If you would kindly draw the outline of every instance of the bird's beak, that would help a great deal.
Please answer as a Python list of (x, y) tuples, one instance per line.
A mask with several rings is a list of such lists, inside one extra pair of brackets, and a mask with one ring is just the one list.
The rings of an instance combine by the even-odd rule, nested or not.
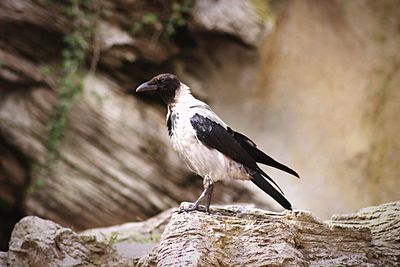
[(137, 93), (141, 92), (150, 91), (155, 91), (157, 90), (157, 86), (153, 84), (152, 83), (151, 85), (149, 80), (148, 82), (146, 82), (142, 84), (138, 87), (137, 86), (136, 91)]

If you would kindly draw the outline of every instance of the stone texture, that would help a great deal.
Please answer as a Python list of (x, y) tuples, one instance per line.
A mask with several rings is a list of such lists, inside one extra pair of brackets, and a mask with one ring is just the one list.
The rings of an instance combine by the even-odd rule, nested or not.
[[(181, 201), (195, 199), (201, 189), (201, 181), (188, 176), (187, 170), (170, 150), (166, 137), (164, 111), (152, 98), (138, 99), (128, 96), (125, 91), (156, 74), (167, 71), (176, 73), (216, 110), (229, 125), (251, 137), (268, 154), (299, 171), (302, 180), (291, 179), (274, 170), (267, 170), (279, 183), (295, 207), (309, 210), (324, 218), (329, 218), (333, 213), (352, 212), (361, 207), (399, 199), (399, 125), (396, 118), (399, 113), (399, 30), (400, 7), (397, 0), (369, 1), (269, 1), (279, 5), (275, 26), (264, 40), (262, 19), (245, 15), (259, 13), (257, 1), (197, 1), (184, 31), (174, 41), (158, 42), (153, 27), (145, 30), (149, 35), (133, 36), (130, 32), (133, 23), (140, 20), (145, 13), (164, 10), (158, 1), (102, 1), (104, 14), (98, 25), (101, 49), (97, 73), (86, 77), (87, 92), (82, 102), (72, 114), (73, 121), (62, 147), (62, 160), (56, 167), (56, 174), (43, 189), (25, 199), (16, 200), (9, 192), (17, 190), (13, 181), (20, 181), (23, 174), (27, 174), (25, 187), (34, 182), (31, 175), (34, 163), (43, 159), (46, 140), (45, 126), (55, 103), (57, 82), (64, 36), (72, 24), (57, 7), (58, 1), (5, 0), (0, 3), (0, 139), (20, 155), (17, 163), (14, 156), (0, 157), (2, 163), (21, 167), (10, 176), (0, 175), (2, 197), (11, 203), (20, 201), (28, 207), (29, 214), (36, 214), (79, 229), (109, 225), (150, 216)], [(215, 202), (256, 201), (242, 183), (238, 186), (222, 186)], [(152, 137), (150, 149), (141, 148), (139, 138)], [(271, 202), (259, 189), (256, 200), (264, 205)], [(48, 67), (55, 72), (44, 74), (43, 67)], [(137, 126), (149, 128), (140, 133)]]
[[(169, 147), (163, 116), (153, 109), (144, 108), (143, 104), (133, 98), (128, 99), (117, 92), (117, 86), (103, 77), (88, 76), (85, 82), (87, 89), (81, 103), (71, 113), (71, 123), (62, 145), (62, 158), (57, 164), (55, 175), (45, 181), (45, 185), (27, 196), (25, 202), (27, 212), (49, 218), (68, 225), (74, 217), (73, 225), (79, 229), (90, 226), (112, 224), (138, 217), (145, 217), (174, 205), (173, 194), (187, 195), (177, 187), (177, 181), (185, 176), (178, 160)], [(34, 159), (40, 162), (44, 161), (46, 139), (45, 124), (49, 119), (56, 100), (51, 91), (44, 89), (37, 89), (17, 92), (4, 96), (5, 103), (0, 107), (0, 118), (3, 137), (22, 149), (27, 158)], [(163, 191), (172, 190), (170, 195), (162, 198), (151, 196), (150, 191), (157, 188)], [(153, 164), (142, 155), (154, 152), (160, 158)], [(163, 179), (163, 183), (157, 183), (155, 178), (148, 180), (148, 176), (157, 177), (169, 177), (173, 180)], [(169, 172), (162, 166), (169, 166)], [(96, 215), (103, 214), (102, 218)]]
[(6, 267), (7, 265), (8, 253), (6, 252), (0, 252), (0, 267)]
[(155, 266), (156, 257), (155, 248), (166, 225), (169, 221), (172, 213), (175, 209), (170, 209), (146, 221), (131, 223), (105, 228), (92, 229), (79, 233), (77, 233), (68, 228), (65, 228), (51, 221), (42, 219), (35, 216), (29, 216), (24, 218), (15, 225), (10, 242), (8, 252), (0, 252), (0, 266), (13, 266), (17, 267), (26, 266), (50, 267), (57, 266)]
[(92, 237), (87, 237), (79, 236), (70, 229), (61, 227), (61, 226), (50, 221), (41, 219), (37, 217), (26, 217), (16, 224), (11, 237), (7, 262), (8, 266), (44, 266), (98, 266), (116, 261), (113, 249), (105, 243), (99, 243)]
[[(365, 208), (354, 214), (332, 216), (331, 220), (324, 222), (308, 211), (288, 211), (281, 213), (275, 213), (246, 206), (227, 206), (219, 207), (213, 206), (211, 215), (201, 212), (179, 213), (172, 209), (144, 222), (127, 224), (105, 228), (89, 230), (79, 234), (52, 222), (32, 216), (22, 219), (14, 228), (8, 253), (1, 253), (0, 262), (7, 260), (8, 266), (171, 266), (397, 266), (400, 261), (400, 202), (393, 202), (378, 206)], [(183, 203), (181, 207), (187, 207), (188, 203)]]
[[(400, 261), (400, 202), (396, 202), (364, 209), (356, 214), (349, 215), (335, 216), (328, 222), (323, 222), (312, 214), (304, 211), (273, 213), (258, 209), (235, 206), (220, 208), (214, 208), (211, 215), (197, 212), (191, 213), (173, 214), (170, 222), (161, 238), (157, 256), (158, 266), (324, 266), (396, 266)], [(382, 236), (391, 237), (386, 239)]]
[(268, 32), (269, 28), (267, 23), (272, 21), (267, 20), (267, 15), (260, 12), (260, 7), (265, 13), (269, 11), (267, 1), (233, 0), (221, 0), (217, 1), (211, 0), (202, 0), (200, 1), (195, 1), (195, 4), (191, 12), (193, 19), (193, 23), (202, 30), (220, 33), (226, 33), (240, 39), (247, 44), (252, 45), (257, 45)]
[[(400, 22), (400, 6), (397, 0), (373, 1), (356, 1), (286, 1), (277, 17), (274, 29), (260, 45), (258, 52), (247, 51), (233, 44), (217, 45), (217, 41), (209, 42), (207, 60), (196, 62), (195, 75), (187, 75), (191, 85), (200, 84), (212, 108), (233, 128), (248, 135), (267, 153), (297, 170), (303, 179), (296, 181), (283, 173), (270, 168), (265, 169), (280, 185), (295, 207), (310, 210), (325, 220), (335, 213), (352, 213), (361, 207), (399, 200), (400, 176), (399, 162), (400, 158), (400, 125), (395, 118), (400, 111), (400, 68), (400, 34), (398, 26)], [(256, 191), (261, 200), (266, 198), (261, 191)]]
[[(132, 36), (128, 22), (133, 23), (155, 7), (160, 9), (161, 5), (123, 2), (129, 12), (125, 13), (115, 7), (113, 2), (101, 1), (100, 9), (111, 14), (102, 17), (96, 24), (96, 35), (100, 54), (96, 74), (84, 69), (84, 92), (80, 103), (70, 112), (70, 124), (60, 147), (61, 158), (54, 168), (54, 175), (45, 180), (43, 187), (35, 188), (37, 164), (44, 163), (48, 134), (46, 127), (57, 101), (57, 91), (61, 62), (64, 36), (71, 29), (70, 21), (58, 3), (26, 0), (1, 1), (0, 8), (0, 36), (0, 147), (5, 151), (0, 158), (0, 197), (16, 207), (22, 207), (26, 213), (51, 219), (59, 223), (81, 229), (111, 225), (134, 220), (140, 220), (158, 213), (183, 201), (197, 198), (202, 189), (201, 179), (192, 176), (170, 147), (165, 122), (165, 110), (154, 102), (149, 103), (131, 96), (127, 91), (162, 69), (156, 64), (162, 64), (176, 53), (176, 45), (171, 41), (151, 43), (146, 35)], [(220, 202), (249, 201), (252, 197), (248, 190), (237, 184), (229, 185), (220, 185), (215, 200)], [(34, 187), (30, 194), (25, 194), (26, 189)]]

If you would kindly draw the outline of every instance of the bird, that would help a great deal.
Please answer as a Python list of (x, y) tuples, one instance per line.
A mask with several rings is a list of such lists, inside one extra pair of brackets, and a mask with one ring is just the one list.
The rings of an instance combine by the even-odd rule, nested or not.
[(174, 149), (192, 171), (203, 178), (203, 191), (193, 206), (184, 209), (183, 211), (204, 211), (200, 206), (201, 201), (206, 200), (205, 211), (209, 213), (214, 184), (219, 181), (234, 180), (249, 180), (279, 203), (284, 209), (292, 210), (292, 205), (285, 197), (280, 187), (259, 167), (257, 163), (265, 164), (300, 178), (297, 172), (270, 157), (260, 150), (254, 142), (243, 134), (233, 130), (205, 103), (196, 98), (192, 95), (190, 87), (180, 81), (176, 75), (168, 73), (164, 73), (156, 76), (138, 86), (135, 91), (139, 93), (152, 91), (161, 97), (162, 101), (167, 105), (167, 112), (166, 121), (170, 140)]

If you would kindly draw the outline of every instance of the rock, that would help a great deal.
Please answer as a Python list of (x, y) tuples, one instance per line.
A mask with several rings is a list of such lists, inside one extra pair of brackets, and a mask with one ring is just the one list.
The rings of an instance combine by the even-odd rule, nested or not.
[[(362, 207), (398, 199), (400, 124), (396, 122), (400, 109), (399, 100), (399, 30), (400, 6), (397, 0), (373, 1), (267, 1), (272, 5), (280, 4), (273, 30), (269, 32), (270, 14), (264, 0), (250, 1), (196, 0), (184, 27), (174, 37), (162, 42), (154, 25), (145, 25), (139, 36), (131, 33), (132, 26), (147, 14), (169, 15), (162, 1), (99, 1), (101, 14), (98, 26), (101, 51), (95, 75), (86, 75), (86, 86), (83, 100), (71, 113), (72, 123), (61, 146), (62, 159), (55, 167), (55, 175), (44, 182), (44, 186), (26, 198), (16, 197), (14, 193), (24, 179), (22, 197), (28, 187), (35, 185), (35, 162), (43, 162), (47, 137), (46, 126), (57, 100), (57, 91), (64, 41), (73, 24), (61, 5), (70, 1), (4, 0), (0, 2), (0, 142), (12, 153), (3, 153), (0, 160), (9, 175), (0, 174), (0, 197), (11, 203), (15, 202), (30, 214), (41, 216), (80, 230), (147, 218), (182, 201), (195, 199), (201, 190), (201, 181), (191, 175), (169, 147), (165, 125), (165, 110), (150, 97), (144, 99), (127, 96), (126, 91), (159, 72), (175, 72), (186, 82), (233, 128), (251, 137), (259, 147), (278, 160), (296, 169), (305, 180), (295, 180), (273, 170), (267, 170), (280, 185), (294, 206), (309, 210), (325, 219), (334, 213), (352, 212)], [(269, 198), (259, 190), (257, 196), (241, 185), (219, 185), (216, 203), (248, 201), (269, 205)], [(91, 56), (90, 51), (84, 71), (88, 73)]]
[(4, 266), (14, 266), (18, 267), (23, 266), (38, 266), (42, 267), (53, 266), (135, 266), (139, 263), (146, 266), (155, 260), (155, 254), (151, 252), (155, 248), (160, 236), (169, 220), (174, 209), (170, 209), (153, 218), (143, 222), (133, 223), (128, 223), (121, 225), (107, 228), (91, 229), (80, 233), (76, 233), (69, 228), (65, 228), (51, 221), (42, 219), (35, 216), (29, 216), (24, 218), (15, 225), (9, 245), (9, 249), (8, 253), (0, 252), (0, 267), (4, 261)]
[[(178, 213), (173, 209), (166, 211), (158, 216), (141, 223), (130, 223), (109, 228), (93, 229), (78, 234), (67, 228), (62, 227), (52, 222), (32, 216), (22, 219), (14, 228), (8, 253), (8, 261), (9, 266), (134, 266), (355, 266), (397, 266), (400, 261), (400, 201), (366, 208), (354, 214), (333, 216), (331, 220), (323, 222), (311, 213), (304, 211), (287, 211), (280, 214), (244, 206), (213, 206), (211, 215), (200, 212)], [(161, 236), (149, 240), (149, 234), (163, 232)], [(181, 207), (187, 207), (190, 203), (183, 203)], [(0, 258), (4, 259), (7, 255), (2, 253)]]
[(81, 234), (94, 236), (100, 241), (110, 240), (111, 238), (115, 238), (119, 242), (130, 241), (137, 242), (145, 240), (150, 241), (159, 239), (170, 219), (173, 212), (177, 210), (176, 208), (171, 208), (143, 222), (137, 222), (127, 223), (111, 227), (101, 228), (95, 228), (86, 230), (81, 232)]
[[(398, 200), (400, 184), (400, 123), (396, 120), (400, 110), (400, 55), (399, 51), (400, 37), (400, 6), (397, 0), (380, 1), (270, 1), (284, 3), (273, 30), (262, 42), (256, 52), (246, 51), (230, 43), (222, 45), (210, 41), (207, 54), (202, 62), (199, 55), (194, 70), (212, 108), (234, 129), (247, 135), (268, 154), (297, 170), (303, 179), (299, 180), (293, 179), (281, 172), (268, 168), (267, 173), (277, 181), (294, 207), (309, 210), (326, 220), (334, 213), (351, 213), (363, 207)], [(261, 191), (255, 191), (260, 197), (265, 198)]]
[(268, 5), (267, 1), (233, 0), (221, 0), (217, 1), (211, 0), (203, 0), (199, 1), (196, 1), (191, 12), (195, 26), (194, 31), (198, 27), (200, 30), (221, 33), (225, 33), (239, 38), (245, 43), (249, 45), (257, 45), (270, 29), (268, 25), (267, 14), (262, 13), (260, 11), (259, 7), (262, 7), (263, 11), (267, 13)]
[[(74, 226), (78, 229), (117, 223), (131, 220), (135, 217), (146, 217), (166, 209), (176, 204), (172, 197), (175, 193), (187, 196), (183, 190), (179, 193), (179, 187), (166, 176), (178, 181), (184, 174), (184, 169), (180, 166), (180, 162), (169, 148), (168, 137), (164, 125), (164, 117), (153, 109), (144, 108), (139, 101), (118, 94), (117, 85), (100, 76), (88, 76), (85, 82), (87, 89), (81, 103), (71, 112), (71, 123), (61, 148), (62, 158), (57, 164), (55, 173), (45, 181), (43, 186), (32, 192), (24, 199), (27, 212), (51, 219), (67, 225), (71, 223), (70, 218), (74, 217)], [(14, 92), (3, 98), (6, 102), (0, 106), (0, 118), (3, 138), (23, 149), (23, 153), (28, 158), (43, 162), (45, 154), (46, 139), (45, 122), (49, 120), (53, 106), (56, 102), (55, 96), (50, 90), (42, 89)], [(172, 190), (170, 195), (161, 198), (153, 196), (148, 192), (157, 188), (164, 190)], [(142, 156), (154, 153), (159, 154), (158, 164), (152, 164)], [(157, 183), (155, 178), (148, 180), (149, 175), (156, 177), (163, 177), (163, 183)], [(171, 172), (167, 172), (163, 166), (169, 166)], [(102, 212), (102, 217), (96, 217)], [(64, 190), (69, 187), (72, 191)], [(140, 175), (144, 179), (138, 179)], [(70, 195), (74, 191), (74, 196)]]
[(174, 211), (176, 211), (176, 207), (171, 209), (167, 210), (158, 215), (143, 222), (128, 223), (116, 226), (104, 228), (91, 229), (81, 232), (82, 235), (86, 235), (95, 236), (100, 241), (106, 242), (113, 239), (113, 245), (118, 255), (123, 258), (131, 259), (139, 265), (142, 266), (155, 266), (157, 258), (156, 254), (157, 250), (157, 246), (160, 240), (161, 235), (164, 231), (166, 226), (169, 222)]
[(16, 224), (12, 234), (9, 246), (8, 258), (7, 262), (8, 266), (44, 266), (98, 266), (102, 264), (110, 265), (113, 262), (117, 262), (114, 251), (111, 247), (104, 243), (97, 242), (94, 237), (87, 237), (78, 235), (70, 229), (62, 227), (49, 220), (44, 220), (34, 216), (24, 218)]
[[(27, 213), (51, 219), (66, 225), (72, 225), (78, 230), (116, 224), (126, 221), (149, 217), (173, 206), (183, 200), (196, 199), (202, 190), (201, 179), (189, 174), (170, 146), (165, 121), (165, 115), (160, 113), (155, 107), (149, 107), (137, 99), (121, 94), (117, 84), (101, 75), (87, 75), (85, 79), (85, 91), (80, 103), (72, 111), (70, 115), (71, 122), (61, 146), (61, 157), (57, 164), (54, 174), (46, 179), (42, 187), (37, 188), (23, 199)], [(42, 87), (35, 90), (15, 91), (3, 97), (5, 101), (0, 107), (1, 134), (8, 142), (22, 149), (25, 157), (43, 163), (46, 150), (46, 125), (56, 101), (54, 93)], [(222, 198), (229, 202), (236, 198), (246, 199), (250, 197), (246, 189), (234, 185), (220, 188), (223, 193), (216, 197), (217, 201)], [(186, 181), (197, 181), (188, 186), (181, 186)], [(35, 170), (31, 169), (31, 177)]]
[(6, 252), (0, 252), (0, 267), (6, 267), (7, 265), (8, 253)]
[[(334, 216), (331, 221), (323, 222), (308, 211), (287, 211), (283, 213), (274, 213), (263, 210), (236, 206), (220, 208), (214, 208), (212, 215), (197, 212), (189, 213), (173, 214), (170, 222), (161, 238), (157, 257), (159, 266), (318, 266), (364, 266), (368, 265), (385, 266), (396, 266), (400, 261), (400, 202), (394, 202), (375, 207), (370, 207), (352, 215)], [(391, 236), (391, 238), (382, 240), (382, 236)]]
[(10, 205), (15, 207), (17, 206), (23, 190), (26, 184), (29, 183), (28, 178), (27, 164), (23, 160), (23, 158), (19, 156), (12, 147), (7, 146), (7, 144), (0, 142), (0, 196), (2, 200)]
[(109, 49), (114, 46), (122, 46), (127, 45), (125, 46), (133, 45), (134, 41), (133, 39), (127, 32), (123, 31), (119, 28), (106, 22), (100, 22), (98, 28), (98, 34), (100, 39), (101, 45), (101, 50), (105, 50)]
[[(176, 205), (182, 201), (196, 199), (202, 190), (201, 179), (193, 176), (173, 151), (169, 143), (165, 120), (165, 110), (153, 102), (149, 103), (128, 94), (127, 89), (133, 88), (160, 68), (152, 63), (163, 64), (175, 53), (176, 47), (171, 40), (167, 42), (155, 42), (147, 40), (145, 36), (133, 36), (129, 29), (135, 21), (131, 17), (145, 14), (147, 9), (152, 10), (154, 4), (142, 1), (125, 1), (123, 10), (130, 10), (125, 13), (120, 9), (113, 11), (113, 1), (102, 1), (104, 11), (109, 11), (110, 16), (100, 16), (97, 26), (98, 49), (100, 54), (99, 65), (95, 74), (87, 69), (81, 69), (84, 79), (84, 91), (78, 105), (73, 108), (69, 115), (70, 123), (59, 148), (61, 156), (54, 168), (53, 174), (38, 184), (37, 166), (44, 163), (48, 138), (47, 125), (51, 118), (57, 103), (57, 90), (61, 69), (62, 51), (65, 46), (63, 39), (70, 29), (71, 22), (60, 3), (25, 0), (11, 1), (0, 1), (0, 27), (5, 30), (0, 32), (0, 151), (7, 150), (0, 158), (0, 191), (0, 197), (15, 206), (22, 207), (27, 214), (40, 216), (64, 225), (71, 225), (77, 230), (119, 224), (126, 221), (142, 220)], [(230, 185), (221, 185), (215, 202), (250, 201), (254, 202), (249, 190), (234, 183)], [(157, 9), (165, 6), (155, 4)]]
[(134, 51), (134, 41), (132, 37), (126, 32), (117, 27), (106, 22), (101, 22), (98, 26), (98, 33), (100, 45), (101, 55), (101, 61), (111, 68), (116, 69), (122, 66), (124, 61), (130, 62), (132, 63), (136, 61), (138, 57)]

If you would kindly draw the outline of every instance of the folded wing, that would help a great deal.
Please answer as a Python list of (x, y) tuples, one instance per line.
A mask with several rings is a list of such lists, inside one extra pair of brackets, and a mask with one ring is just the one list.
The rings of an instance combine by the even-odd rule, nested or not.
[[(256, 184), (261, 189), (272, 197), (282, 205), (285, 209), (290, 209), (291, 205), (285, 198), (282, 191), (276, 183), (264, 172), (258, 167), (256, 161), (249, 153), (242, 144), (235, 139), (231, 132), (226, 129), (221, 125), (210, 119), (196, 113), (191, 119), (191, 126), (195, 129), (198, 140), (208, 147), (217, 150), (236, 162), (240, 163), (248, 169), (250, 174), (253, 177), (252, 182)], [(277, 191), (268, 181), (272, 183), (282, 192)], [(268, 179), (267, 182), (264, 178)]]

